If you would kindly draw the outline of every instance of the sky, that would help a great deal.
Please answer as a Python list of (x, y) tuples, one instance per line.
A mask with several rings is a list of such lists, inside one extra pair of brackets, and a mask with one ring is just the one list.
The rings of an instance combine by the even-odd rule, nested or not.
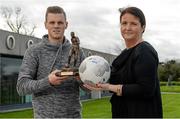
[[(87, 48), (107, 53), (118, 55), (125, 47), (123, 39), (120, 32), (119, 13), (118, 9), (129, 6), (134, 6), (140, 8), (144, 12), (146, 19), (146, 29), (143, 35), (143, 39), (151, 44), (155, 48), (158, 53), (160, 61), (165, 61), (173, 59), (180, 59), (180, 40), (179, 36), (180, 32), (180, 16), (178, 12), (180, 11), (180, 0), (0, 0), (0, 6), (17, 7), (21, 7), (23, 14), (26, 16), (26, 20), (30, 23), (36, 25), (36, 28), (34, 33), (35, 37), (41, 38), (45, 34), (47, 34), (47, 31), (44, 27), (44, 18), (47, 7), (56, 5), (63, 7), (67, 15), (68, 27), (65, 32), (65, 36), (70, 39), (70, 32), (73, 30), (80, 39), (80, 43), (81, 47)], [(2, 17), (0, 17), (0, 29), (9, 30), (7, 26)]]

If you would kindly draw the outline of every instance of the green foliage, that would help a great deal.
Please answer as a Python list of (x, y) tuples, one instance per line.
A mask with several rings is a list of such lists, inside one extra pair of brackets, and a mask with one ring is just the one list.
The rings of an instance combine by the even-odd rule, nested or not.
[(168, 61), (164, 63), (164, 62), (159, 64), (158, 73), (159, 73), (159, 77), (160, 81), (168, 81), (169, 76), (171, 75), (172, 76), (172, 80), (175, 81), (180, 81), (180, 63), (179, 63), (174, 60), (170, 60)]
[(160, 85), (161, 86), (166, 86), (167, 84), (167, 82), (162, 82), (161, 80)]
[[(171, 81), (171, 86), (180, 86), (180, 82), (175, 81)], [(160, 86), (167, 86), (167, 83), (169, 82), (160, 82)]]

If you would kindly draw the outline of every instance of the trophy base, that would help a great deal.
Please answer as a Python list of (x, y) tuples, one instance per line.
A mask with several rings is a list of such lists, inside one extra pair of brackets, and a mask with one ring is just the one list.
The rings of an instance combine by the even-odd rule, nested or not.
[(79, 72), (78, 69), (74, 68), (63, 68), (60, 72), (56, 72), (55, 75), (60, 77), (63, 76), (79, 76)]

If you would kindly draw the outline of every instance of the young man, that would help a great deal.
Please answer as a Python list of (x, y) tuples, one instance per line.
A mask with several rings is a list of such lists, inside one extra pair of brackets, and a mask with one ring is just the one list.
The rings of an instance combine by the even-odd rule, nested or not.
[[(26, 51), (19, 74), (17, 85), (17, 90), (20, 95), (32, 94), (32, 102), (34, 113), (35, 118), (81, 118), (81, 108), (79, 94), (79, 87), (80, 85), (78, 81), (72, 77), (67, 76), (63, 76), (59, 77), (54, 74), (60, 70), (67, 64), (68, 57), (71, 46), (70, 41), (65, 38), (64, 33), (67, 27), (68, 23), (66, 19), (66, 15), (63, 9), (57, 6), (52, 6), (47, 8), (45, 19), (45, 27), (49, 33), (46, 35), (44, 35), (41, 42), (31, 47)], [(79, 65), (84, 58), (82, 50), (81, 49), (77, 63)]]

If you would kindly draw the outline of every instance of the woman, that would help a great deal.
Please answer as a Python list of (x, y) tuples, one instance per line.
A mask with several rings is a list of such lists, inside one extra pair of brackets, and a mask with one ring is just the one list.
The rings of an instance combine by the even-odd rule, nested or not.
[(110, 90), (113, 94), (110, 101), (112, 106), (112, 118), (129, 117), (148, 117), (153, 118), (151, 117), (162, 118), (162, 105), (158, 75), (158, 65), (159, 61), (158, 59), (158, 55), (154, 48), (147, 42), (143, 40), (142, 35), (145, 30), (146, 22), (145, 17), (143, 13), (139, 8), (133, 7), (129, 7), (121, 11), (120, 20), (120, 30), (125, 42), (126, 47), (117, 58), (113, 61), (112, 66), (111, 77), (110, 75), (109, 83), (103, 84), (97, 84), (98, 88), (85, 84), (85, 86), (91, 90)]

